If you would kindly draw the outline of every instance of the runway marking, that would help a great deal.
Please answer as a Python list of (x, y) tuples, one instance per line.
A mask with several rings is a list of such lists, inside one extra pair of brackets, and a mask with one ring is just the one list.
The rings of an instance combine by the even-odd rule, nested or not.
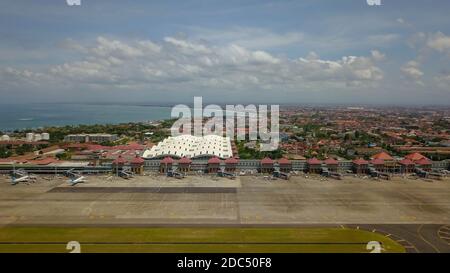
[(439, 238), (441, 239), (449, 245), (450, 245), (450, 226), (444, 226), (440, 227), (437, 233)]
[(423, 225), (420, 225), (418, 229), (417, 228), (417, 233), (421, 239), (429, 245), (438, 253), (440, 253), (439, 249), (437, 248), (431, 243), (425, 239), (421, 233), (421, 229), (423, 228)]
[[(419, 253), (418, 249), (412, 244), (410, 242), (395, 235), (393, 235), (384, 231), (380, 230), (373, 229), (372, 232), (377, 232), (380, 234), (384, 235), (385, 237), (389, 237), (396, 242), (401, 245), (406, 249), (412, 249), (415, 251), (413, 252)], [(356, 227), (359, 228), (359, 226)], [(364, 227), (361, 228), (364, 229)], [(369, 231), (368, 229), (367, 231)]]

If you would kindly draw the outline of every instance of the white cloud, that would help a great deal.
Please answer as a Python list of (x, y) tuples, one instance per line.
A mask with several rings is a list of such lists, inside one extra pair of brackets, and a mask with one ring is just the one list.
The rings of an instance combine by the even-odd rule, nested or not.
[(111, 87), (123, 88), (173, 90), (177, 91), (181, 89), (190, 90), (206, 89), (211, 90), (290, 90), (294, 91), (306, 86), (344, 87), (349, 86), (371, 86), (383, 79), (383, 71), (375, 64), (386, 56), (375, 49), (370, 56), (345, 56), (337, 60), (323, 60), (314, 51), (304, 58), (292, 59), (285, 57), (275, 56), (264, 50), (252, 50), (236, 44), (216, 46), (183, 38), (166, 37), (159, 44), (149, 40), (141, 41), (124, 41), (102, 37), (98, 37), (93, 45), (69, 40), (69, 48), (81, 53), (81, 59), (51, 66), (48, 70), (43, 68), (37, 72), (13, 70), (18, 77), (32, 77), (33, 73), (37, 75), (45, 74), (51, 79), (34, 77), (44, 85), (50, 81), (56, 85), (64, 86), (89, 87), (94, 85), (107, 89)]
[(372, 58), (376, 61), (383, 61), (385, 59), (386, 55), (382, 53), (377, 50), (372, 50), (371, 52)]
[(450, 87), (450, 74), (445, 74), (445, 73), (438, 76), (434, 77), (434, 81), (437, 86), (444, 89), (446, 91), (448, 91)]
[(178, 39), (171, 37), (165, 37), (164, 40), (165, 41), (179, 48), (180, 49), (184, 50), (185, 53), (194, 53), (196, 52), (201, 53), (208, 54), (211, 52), (209, 48), (202, 44), (189, 42), (185, 40)]
[(406, 19), (399, 17), (401, 18), (397, 18), (396, 21), (399, 25), (413, 29), (415, 29), (414, 24), (409, 21), (410, 20), (404, 20)]
[(430, 48), (442, 53), (445, 53), (450, 54), (450, 36), (447, 36), (441, 32), (436, 32), (438, 33), (430, 34), (427, 41), (427, 46)]
[(383, 79), (383, 73), (380, 68), (376, 67), (371, 59), (367, 57), (346, 56), (341, 59), (336, 61), (324, 60), (319, 59), (315, 56), (310, 54), (308, 59), (299, 58), (299, 68), (301, 69), (304, 79), (311, 81), (327, 81), (344, 82), (348, 85), (361, 85), (361, 84), (379, 81)]
[(226, 45), (229, 44), (234, 44), (251, 49), (267, 49), (286, 46), (301, 43), (305, 38), (303, 33), (299, 32), (294, 32), (276, 33), (270, 30), (262, 28), (242, 27), (235, 27), (228, 29), (221, 30), (193, 27), (187, 28), (192, 34), (193, 39), (206, 40), (213, 43)]
[(386, 34), (369, 35), (366, 42), (369, 44), (383, 46), (391, 45), (392, 44), (399, 40), (401, 36), (399, 34), (393, 33), (390, 33)]
[(161, 46), (158, 45), (150, 41), (146, 40), (142, 41), (141, 41), (138, 43), (140, 47), (145, 51), (143, 52), (152, 52), (159, 53), (161, 50)]
[(30, 85), (37, 85), (42, 82), (48, 81), (49, 79), (46, 74), (38, 72), (31, 71), (27, 69), (18, 69), (10, 67), (3, 68), (5, 69), (0, 69), (0, 82), (2, 82), (2, 85), (9, 85), (11, 86), (23, 84)]
[(130, 46), (120, 41), (116, 40), (110, 40), (101, 36), (97, 38), (97, 47), (92, 48), (92, 52), (99, 56), (112, 56), (124, 58), (134, 57), (138, 57), (143, 55), (144, 53), (138, 48)]
[(419, 84), (423, 84), (421, 80), (424, 75), (424, 74), (420, 69), (420, 65), (418, 62), (414, 61), (410, 61), (400, 68), (402, 69), (401, 70), (406, 77), (413, 80), (417, 83)]

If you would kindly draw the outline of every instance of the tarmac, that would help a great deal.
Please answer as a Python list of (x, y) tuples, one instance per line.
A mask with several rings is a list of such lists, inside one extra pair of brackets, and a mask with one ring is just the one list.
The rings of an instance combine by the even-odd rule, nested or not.
[(346, 175), (343, 180), (324, 179), (318, 176), (294, 176), (289, 180), (272, 180), (262, 176), (240, 176), (233, 180), (210, 176), (191, 176), (181, 179), (153, 175), (151, 176), (137, 176), (128, 180), (116, 177), (98, 176), (88, 176), (85, 183), (69, 186), (66, 177), (38, 176), (36, 183), (22, 183), (12, 186), (8, 177), (4, 176), (0, 177), (0, 226), (206, 226), (328, 226), (361, 228), (391, 236), (405, 245), (409, 252), (450, 252), (450, 177), (440, 181), (397, 177), (388, 181)]

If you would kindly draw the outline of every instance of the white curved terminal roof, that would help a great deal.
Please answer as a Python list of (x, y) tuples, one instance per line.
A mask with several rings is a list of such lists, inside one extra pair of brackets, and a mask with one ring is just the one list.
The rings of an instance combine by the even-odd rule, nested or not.
[(232, 151), (230, 138), (214, 135), (209, 135), (200, 137), (189, 135), (180, 135), (182, 136), (169, 137), (160, 142), (149, 150), (146, 150), (143, 155), (144, 158), (151, 158), (169, 155), (180, 157), (187, 157), (192, 158), (202, 156), (216, 156), (220, 158), (227, 158), (232, 157)]

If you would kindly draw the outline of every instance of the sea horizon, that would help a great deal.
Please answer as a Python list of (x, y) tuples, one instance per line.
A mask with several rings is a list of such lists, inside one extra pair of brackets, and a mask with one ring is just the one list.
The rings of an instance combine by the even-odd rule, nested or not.
[(58, 103), (29, 103), (25, 104), (3, 105), (0, 108), (0, 129), (3, 133), (18, 130), (37, 129), (47, 127), (53, 127), (102, 124), (117, 124), (131, 122), (146, 122), (158, 120), (170, 119), (171, 107), (167, 106), (148, 106), (109, 104), (100, 105), (102, 104)]
[[(84, 103), (78, 102), (31, 102), (33, 103), (0, 104), (0, 131), (7, 132), (18, 130), (37, 129), (45, 127), (53, 127), (102, 124), (116, 124), (132, 122), (145, 122), (170, 119), (172, 108), (181, 103), (159, 102), (143, 102), (139, 103), (133, 102), (111, 102), (107, 103), (97, 102)], [(350, 107), (397, 108), (416, 108), (422, 110), (436, 110), (449, 109), (450, 106), (442, 105), (409, 105), (363, 104), (317, 103), (279, 103), (281, 109), (288, 109), (291, 107)], [(210, 104), (215, 104), (208, 102), (203, 102), (203, 107)], [(193, 103), (186, 103), (191, 108)], [(233, 103), (221, 103), (224, 105)], [(240, 103), (246, 105), (246, 103)]]

